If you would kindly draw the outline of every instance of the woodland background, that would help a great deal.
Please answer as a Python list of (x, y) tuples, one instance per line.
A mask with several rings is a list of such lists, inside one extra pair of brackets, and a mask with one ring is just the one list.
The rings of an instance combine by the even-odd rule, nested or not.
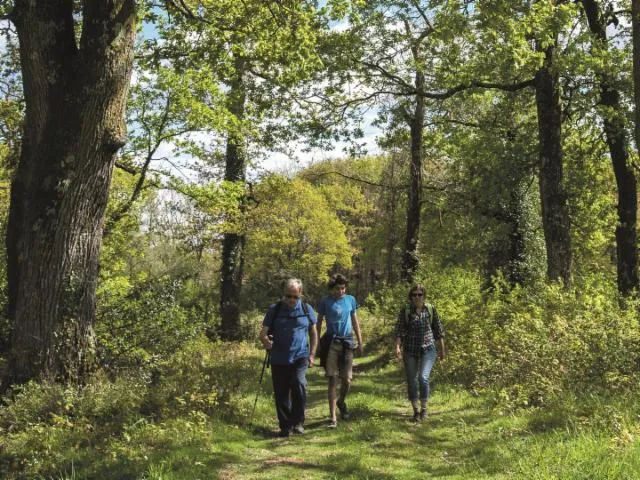
[[(444, 320), (450, 357), (437, 368), (435, 383), (478, 398), (491, 415), (525, 415), (547, 427), (565, 429), (570, 436), (605, 436), (621, 449), (637, 447), (640, 349), (637, 235), (640, 126), (640, 1), (553, 0), (299, 1), (168, 0), (164, 2), (41, 0), (0, 1), (2, 20), (0, 99), (0, 227), (6, 240), (0, 247), (0, 346), (4, 399), (0, 412), (0, 470), (5, 478), (201, 478), (191, 471), (172, 477), (145, 453), (146, 437), (246, 424), (263, 355), (256, 340), (264, 310), (279, 298), (283, 279), (299, 276), (305, 284), (305, 299), (313, 305), (325, 294), (328, 275), (339, 271), (352, 279), (348, 291), (360, 301), (366, 351), (373, 372), (397, 371), (390, 357), (394, 321), (411, 282), (422, 282)], [(261, 166), (267, 158), (303, 158), (311, 151), (332, 151), (339, 144), (345, 152), (327, 160), (265, 170)], [(269, 424), (269, 395), (261, 399), (258, 423)], [(376, 152), (365, 152), (365, 134), (379, 130)], [(355, 478), (377, 478), (362, 465), (348, 473)], [(232, 462), (223, 461), (207, 470), (214, 476)]]

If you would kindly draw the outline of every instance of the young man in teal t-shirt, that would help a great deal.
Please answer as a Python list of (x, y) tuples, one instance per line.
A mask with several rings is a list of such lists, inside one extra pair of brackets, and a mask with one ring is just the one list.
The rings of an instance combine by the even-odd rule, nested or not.
[[(328, 284), (331, 293), (321, 300), (318, 309), (317, 332), (321, 334), (322, 324), (325, 319), (327, 327), (326, 332), (331, 341), (325, 364), (325, 369), (328, 380), (328, 393), (330, 413), (329, 427), (337, 427), (336, 409), (340, 409), (341, 419), (347, 419), (349, 415), (345, 400), (350, 388), (352, 377), (352, 368), (354, 351), (362, 355), (362, 336), (356, 312), (358, 305), (354, 297), (345, 293), (349, 282), (343, 275), (337, 274), (332, 276)], [(341, 380), (340, 395), (337, 399), (337, 380), (339, 376)]]

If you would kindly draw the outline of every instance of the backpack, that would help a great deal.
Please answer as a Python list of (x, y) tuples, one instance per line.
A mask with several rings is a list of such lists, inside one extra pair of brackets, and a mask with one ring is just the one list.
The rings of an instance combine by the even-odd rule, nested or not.
[[(408, 325), (409, 321), (411, 307), (407, 305), (404, 310), (405, 314), (405, 325)], [(425, 306), (427, 310), (429, 316), (430, 322), (433, 318), (433, 306), (429, 303), (425, 303)]]
[[(275, 321), (280, 310), (281, 310), (283, 302), (284, 301), (280, 300), (275, 305), (273, 313), (273, 320)], [(308, 304), (304, 302), (301, 302), (302, 309), (305, 317), (306, 316), (309, 320)], [(273, 333), (271, 329), (269, 329), (267, 335), (273, 335)]]
[[(275, 305), (273, 316), (274, 321), (275, 320), (282, 306), (283, 300), (279, 300)], [(308, 319), (309, 317), (308, 308), (308, 304), (304, 302), (301, 302), (302, 309), (304, 314)]]

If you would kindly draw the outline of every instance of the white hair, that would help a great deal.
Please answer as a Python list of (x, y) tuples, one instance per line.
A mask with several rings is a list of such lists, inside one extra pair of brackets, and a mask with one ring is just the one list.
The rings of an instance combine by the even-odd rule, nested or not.
[(303, 284), (301, 280), (297, 278), (291, 278), (287, 280), (286, 279), (284, 286), (285, 290), (289, 288), (294, 288), (301, 292), (303, 287)]

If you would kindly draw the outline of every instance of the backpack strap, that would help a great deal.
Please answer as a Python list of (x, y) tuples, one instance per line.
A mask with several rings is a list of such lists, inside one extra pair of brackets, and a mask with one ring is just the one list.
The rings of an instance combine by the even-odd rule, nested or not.
[[(408, 324), (410, 320), (410, 316), (411, 308), (408, 304), (404, 310), (405, 320), (405, 324)], [(433, 305), (429, 303), (425, 303), (425, 306), (427, 310), (429, 317), (430, 322), (433, 318), (433, 309), (434, 309)]]
[[(282, 299), (275, 304), (273, 312), (273, 317), (274, 321), (276, 319), (278, 314), (282, 307)], [(301, 306), (304, 314), (308, 319), (309, 317), (308, 304), (304, 302), (301, 302)]]

